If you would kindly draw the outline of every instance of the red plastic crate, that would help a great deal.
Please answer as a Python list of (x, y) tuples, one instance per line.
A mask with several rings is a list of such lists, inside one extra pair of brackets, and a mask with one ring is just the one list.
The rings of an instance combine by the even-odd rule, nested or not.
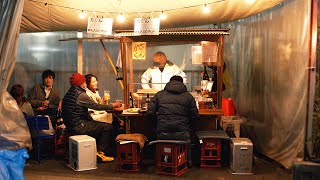
[(179, 176), (183, 174), (187, 169), (187, 148), (185, 144), (180, 144), (164, 143), (160, 143), (156, 145), (156, 151), (157, 173), (160, 174), (170, 175)]
[(210, 138), (205, 138), (207, 139), (202, 139), (201, 150), (201, 159), (200, 157), (201, 162), (200, 167), (221, 167), (221, 141), (220, 139)]
[(141, 159), (141, 153), (139, 145), (137, 142), (132, 142), (124, 144), (120, 144), (120, 142), (117, 142), (117, 170), (121, 172), (138, 172), (140, 169)]

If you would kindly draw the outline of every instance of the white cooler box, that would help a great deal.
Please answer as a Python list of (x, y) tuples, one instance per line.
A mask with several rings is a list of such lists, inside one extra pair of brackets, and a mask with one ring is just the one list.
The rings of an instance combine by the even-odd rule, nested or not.
[(251, 141), (247, 138), (232, 138), (230, 142), (230, 169), (232, 174), (253, 174), (252, 171), (253, 150), (253, 145)]
[(95, 138), (93, 138), (87, 135), (77, 135), (75, 136), (70, 136), (69, 139), (69, 162), (68, 166), (74, 170), (77, 171), (81, 171), (95, 169), (97, 168), (96, 149), (96, 142)]

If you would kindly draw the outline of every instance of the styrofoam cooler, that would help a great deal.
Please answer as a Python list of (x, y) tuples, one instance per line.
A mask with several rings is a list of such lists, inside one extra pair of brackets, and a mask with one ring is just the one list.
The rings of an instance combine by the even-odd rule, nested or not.
[(68, 166), (74, 170), (77, 171), (81, 171), (95, 169), (97, 168), (96, 149), (96, 142), (95, 138), (93, 138), (87, 135), (77, 135), (75, 136), (70, 136), (69, 139), (69, 162)]
[(253, 145), (251, 141), (247, 138), (232, 138), (230, 142), (230, 169), (232, 174), (253, 174), (252, 171), (253, 150)]

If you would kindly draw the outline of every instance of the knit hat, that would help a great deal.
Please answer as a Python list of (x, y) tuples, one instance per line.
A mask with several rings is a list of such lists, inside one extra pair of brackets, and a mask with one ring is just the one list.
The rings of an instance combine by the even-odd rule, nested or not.
[(70, 78), (70, 84), (73, 86), (79, 86), (81, 85), (86, 81), (84, 76), (78, 73), (74, 73)]

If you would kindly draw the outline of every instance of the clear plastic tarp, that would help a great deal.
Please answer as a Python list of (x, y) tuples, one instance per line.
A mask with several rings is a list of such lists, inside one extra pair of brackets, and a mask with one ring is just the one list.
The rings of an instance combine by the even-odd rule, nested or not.
[(261, 13), (252, 17), (223, 25), (230, 28), (230, 36), (226, 38), (225, 49), (225, 59), (231, 78), (232, 85), (231, 96), (235, 102), (238, 114), (246, 119), (245, 130), (247, 136), (253, 141), (255, 149), (259, 152), (277, 161), (287, 168), (291, 167), (296, 159), (303, 151), (305, 128), (307, 113), (308, 71), (310, 31), (311, 2), (302, 0), (288, 0), (281, 3), (277, 6), (266, 12)]

